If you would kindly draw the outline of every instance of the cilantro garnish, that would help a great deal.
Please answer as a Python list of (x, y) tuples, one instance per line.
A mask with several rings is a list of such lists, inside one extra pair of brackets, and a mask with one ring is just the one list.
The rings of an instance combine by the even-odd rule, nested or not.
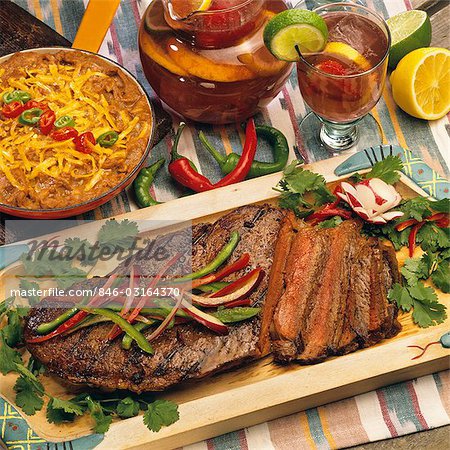
[(412, 316), (414, 323), (423, 328), (439, 324), (444, 322), (447, 316), (445, 306), (439, 303), (437, 297), (436, 293), (433, 288), (425, 286), (420, 280), (413, 286), (403, 286), (397, 283), (393, 287), (390, 291), (388, 296), (390, 300), (397, 303), (398, 307), (407, 312), (413, 310)]
[[(314, 212), (313, 208), (337, 200), (327, 188), (325, 179), (323, 176), (304, 169), (298, 165), (298, 161), (293, 161), (284, 171), (284, 175), (275, 190), (281, 193), (279, 201), (280, 207), (292, 210), (300, 218), (304, 218)], [(305, 199), (305, 194), (312, 194), (313, 202)]]
[(176, 404), (170, 401), (164, 400), (157, 400), (152, 403), (148, 405), (148, 408), (144, 415), (144, 422), (147, 427), (154, 432), (158, 432), (164, 426), (168, 426), (174, 423), (179, 420), (179, 416), (178, 409)]
[[(44, 370), (41, 364), (31, 357), (26, 368), (19, 353), (13, 348), (13, 344), (9, 345), (7, 339), (11, 336), (11, 332), (8, 328), (14, 326), (20, 328), (19, 336), (23, 335), (21, 323), (17, 322), (18, 313), (10, 308), (7, 313), (8, 321), (6, 327), (0, 330), (0, 372), (5, 375), (12, 372), (16, 372), (19, 376), (14, 387), (16, 394), (16, 404), (28, 415), (33, 415), (44, 407), (44, 397), (49, 400), (45, 411), (48, 422), (58, 424), (74, 421), (76, 417), (81, 416), (88, 412), (95, 422), (94, 431), (98, 433), (105, 433), (109, 428), (114, 418), (130, 418), (138, 415), (140, 411), (144, 411), (144, 423), (153, 431), (159, 431), (161, 427), (170, 425), (179, 419), (178, 407), (175, 403), (164, 400), (155, 401), (152, 395), (139, 395), (131, 394), (125, 395), (114, 393), (109, 395), (102, 393), (82, 393), (71, 399), (64, 399), (55, 397), (47, 392), (39, 379)], [(0, 311), (5, 308), (6, 304), (10, 307), (9, 303), (5, 302), (0, 305)], [(18, 339), (13, 339), (15, 346)]]
[(364, 180), (365, 179), (379, 178), (388, 184), (394, 184), (400, 180), (400, 172), (403, 168), (403, 162), (399, 157), (390, 155), (384, 159), (374, 164), (371, 171), (363, 176)]
[(114, 248), (129, 249), (132, 245), (139, 232), (138, 226), (136, 222), (132, 222), (127, 219), (119, 222), (114, 219), (107, 221), (100, 230), (98, 234), (98, 239), (100, 246), (106, 246)]

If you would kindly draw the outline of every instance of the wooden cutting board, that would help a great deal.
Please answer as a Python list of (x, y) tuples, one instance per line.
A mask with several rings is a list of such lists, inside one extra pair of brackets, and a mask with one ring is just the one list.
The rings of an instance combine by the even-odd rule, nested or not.
[[(347, 355), (330, 359), (320, 364), (309, 366), (290, 365), (282, 366), (274, 363), (270, 356), (237, 369), (176, 388), (161, 394), (162, 398), (172, 399), (179, 404), (180, 421), (156, 433), (149, 432), (139, 417), (113, 423), (104, 440), (96, 449), (157, 448), (161, 450), (179, 447), (303, 410), (352, 396), (391, 384), (447, 369), (449, 365), (450, 351), (439, 346), (434, 346), (419, 360), (411, 360), (418, 353), (408, 345), (424, 345), (437, 340), (450, 329), (450, 319), (438, 326), (422, 329), (414, 325), (409, 314), (401, 314), (402, 332), (393, 339), (386, 340), (375, 346)], [(156, 229), (165, 220), (201, 222), (213, 221), (230, 210), (247, 204), (268, 202), (276, 204), (278, 194), (272, 188), (281, 179), (281, 174), (275, 174), (220, 189), (179, 199), (160, 205), (122, 215), (118, 219), (140, 220), (153, 223)], [(37, 434), (50, 441), (63, 441), (88, 435), (92, 426), (90, 419), (84, 417), (73, 424), (55, 426), (46, 421), (44, 411), (31, 417), (23, 416)], [(343, 156), (306, 166), (310, 170), (322, 174), (330, 184), (338, 180), (332, 171), (347, 157)], [(13, 391), (16, 375), (12, 374), (0, 377), (0, 393), (13, 404), (15, 396)], [(397, 186), (404, 198), (424, 194), (405, 176)], [(57, 396), (68, 395), (63, 386), (50, 378), (45, 378), (46, 388)], [(94, 240), (103, 220), (84, 226), (88, 240)], [(439, 300), (450, 308), (450, 295), (439, 292)], [(407, 251), (397, 253), (400, 264), (407, 256)]]
[[(33, 48), (57, 46), (66, 47), (71, 47), (72, 43), (54, 30), (38, 19), (11, 1), (9, 0), (0, 0), (0, 57), (14, 52)], [(170, 131), (172, 124), (171, 116), (163, 110), (159, 102), (154, 101), (153, 104), (155, 115), (155, 145)]]

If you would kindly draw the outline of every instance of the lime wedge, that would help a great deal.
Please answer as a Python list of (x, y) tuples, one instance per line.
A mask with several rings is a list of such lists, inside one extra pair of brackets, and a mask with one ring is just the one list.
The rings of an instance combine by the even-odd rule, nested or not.
[(296, 45), (302, 53), (318, 52), (324, 49), (328, 36), (328, 28), (323, 18), (316, 13), (306, 10), (292, 9), (280, 13), (270, 20), (264, 31), (264, 41), (266, 46), (276, 58), (286, 61), (298, 61), (300, 57), (296, 49)]
[(432, 36), (431, 23), (429, 18), (426, 12), (417, 10), (410, 10), (394, 16), (387, 20), (387, 23), (392, 35), (392, 42), (390, 52), (389, 66), (394, 69), (401, 59), (409, 53), (416, 49), (430, 46)]

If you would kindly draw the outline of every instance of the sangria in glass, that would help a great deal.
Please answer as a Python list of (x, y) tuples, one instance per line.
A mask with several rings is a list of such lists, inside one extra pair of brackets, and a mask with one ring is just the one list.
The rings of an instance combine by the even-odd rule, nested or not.
[(195, 121), (217, 124), (239, 122), (253, 115), (277, 96), (290, 74), (293, 65), (274, 58), (263, 43), (263, 29), (272, 16), (288, 8), (283, 0), (213, 0), (204, 2), (197, 0), (153, 0), (144, 15), (139, 34), (139, 46), (144, 72), (153, 89), (164, 103), (181, 116)]
[(390, 33), (387, 25), (381, 16), (365, 7), (349, 3), (335, 3), (316, 8), (314, 11), (323, 17), (328, 27), (328, 42), (323, 52), (301, 55), (298, 67), (299, 86), (304, 100), (313, 112), (307, 115), (300, 125), (306, 146), (313, 148), (322, 143), (328, 149), (337, 152), (353, 147), (357, 144), (362, 148), (373, 146), (381, 142), (379, 125), (369, 113), (375, 107), (381, 96), (385, 85), (390, 44)]

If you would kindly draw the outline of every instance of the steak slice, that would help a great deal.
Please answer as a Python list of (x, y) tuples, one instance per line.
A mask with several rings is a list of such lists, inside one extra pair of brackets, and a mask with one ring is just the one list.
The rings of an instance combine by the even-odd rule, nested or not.
[[(276, 243), (282, 245), (278, 237), (285, 221), (285, 215), (281, 210), (266, 206), (248, 206), (232, 211), (213, 224), (196, 226), (193, 230), (192, 270), (196, 270), (204, 266), (214, 258), (228, 240), (231, 232), (235, 230), (239, 231), (241, 239), (230, 260), (235, 260), (245, 253), (250, 253), (252, 266), (262, 268), (266, 273), (257, 290), (252, 293), (251, 301), (262, 308), (261, 314), (253, 319), (231, 326), (228, 336), (220, 336), (196, 323), (178, 325), (166, 331), (152, 343), (155, 351), (154, 355), (145, 354), (135, 345), (128, 351), (122, 349), (120, 339), (109, 343), (106, 339), (112, 324), (100, 324), (38, 344), (27, 344), (31, 354), (45, 365), (48, 371), (72, 383), (80, 383), (108, 389), (126, 389), (137, 392), (152, 391), (161, 391), (186, 380), (197, 379), (265, 355), (270, 350), (269, 327), (277, 298), (273, 295), (266, 297), (270, 269), (274, 262)], [(25, 331), (25, 338), (34, 337), (36, 327), (57, 317), (65, 309), (48, 308), (49, 304), (44, 302), (30, 312)], [(150, 262), (140, 265), (142, 275), (155, 274), (155, 269)], [(186, 238), (177, 235), (161, 237), (176, 246)], [(229, 277), (228, 281), (238, 278), (246, 272), (249, 268)], [(127, 271), (124, 263), (120, 269)]]
[(381, 244), (377, 239), (366, 239), (360, 235), (360, 223), (353, 221), (347, 221), (335, 229), (320, 229), (308, 227), (301, 229), (293, 240), (287, 259), (283, 293), (274, 315), (274, 327), (272, 331), (273, 345), (276, 359), (283, 362), (296, 360), (304, 364), (310, 364), (322, 361), (329, 356), (345, 354), (363, 347), (373, 345), (383, 339), (396, 335), (401, 328), (397, 320), (398, 309), (387, 301), (387, 293), (393, 283), (399, 281), (399, 272), (394, 250)]

